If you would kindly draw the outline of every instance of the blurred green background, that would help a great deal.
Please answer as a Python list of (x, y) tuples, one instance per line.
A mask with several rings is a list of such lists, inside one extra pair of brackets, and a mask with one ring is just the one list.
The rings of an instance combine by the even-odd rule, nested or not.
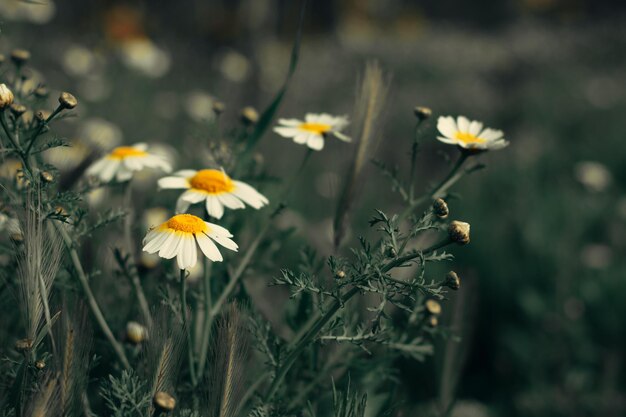
[[(511, 147), (480, 157), (489, 166), (455, 186), (460, 198), (449, 201), (453, 217), (472, 223), (472, 244), (457, 251), (456, 271), (462, 276), (462, 289), (451, 301), (463, 319), (448, 321), (464, 338), (454, 353), (461, 368), (453, 416), (626, 416), (625, 375), (626, 297), (626, 126), (626, 4), (620, 1), (567, 0), (442, 0), (435, 2), (399, 0), (339, 1), (311, 1), (307, 8), (300, 63), (278, 115), (299, 118), (306, 112), (351, 113), (357, 76), (368, 59), (375, 59), (393, 76), (384, 132), (375, 158), (406, 167), (415, 120), (411, 111), (416, 104), (433, 108), (433, 117), (424, 129), (420, 166), (421, 190), (445, 174), (453, 149), (435, 141), (436, 116), (462, 114), (504, 131)], [(158, 142), (177, 157), (177, 169), (197, 153), (199, 143), (220, 142), (220, 130), (210, 129), (215, 99), (227, 104), (219, 125), (237, 125), (241, 107), (248, 105), (263, 109), (284, 80), (298, 22), (300, 3), (284, 0), (136, 2), (73, 0), (32, 3), (0, 0), (0, 50), (6, 55), (16, 46), (32, 51), (32, 68), (42, 70), (47, 85), (74, 92), (80, 101), (79, 118), (67, 122), (61, 132), (76, 143), (74, 148), (50, 155), (51, 160), (68, 170), (83, 159), (89, 146), (111, 147), (119, 143)], [(287, 221), (300, 226), (321, 253), (330, 251), (331, 226), (338, 193), (350, 159), (349, 145), (329, 140), (323, 152), (315, 156)], [(427, 403), (448, 384), (434, 359), (426, 364), (406, 364), (400, 377), (404, 388), (417, 405), (415, 415), (428, 415)], [(352, 241), (364, 229), (374, 206), (393, 211), (400, 201), (372, 165), (353, 220)], [(296, 168), (303, 149), (271, 133), (263, 139), (260, 151), (269, 162), (270, 172), (278, 177)]]

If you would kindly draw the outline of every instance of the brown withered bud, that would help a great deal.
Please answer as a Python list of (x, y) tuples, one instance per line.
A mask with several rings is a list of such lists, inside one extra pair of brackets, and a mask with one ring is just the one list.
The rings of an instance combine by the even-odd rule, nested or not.
[(16, 66), (20, 66), (27, 62), (30, 59), (31, 55), (29, 51), (22, 49), (16, 49), (11, 52), (11, 59), (14, 63)]
[(452, 221), (449, 226), (448, 231), (449, 236), (452, 241), (460, 245), (464, 245), (470, 243), (470, 224), (465, 222), (457, 221)]
[(153, 400), (154, 405), (160, 410), (164, 412), (168, 412), (174, 410), (176, 405), (176, 401), (174, 397), (167, 393), (162, 391), (160, 391), (155, 393)]
[(42, 171), (40, 174), (42, 180), (47, 183), (51, 183), (54, 179), (54, 177), (50, 172), (46, 171)]
[(35, 362), (35, 366), (38, 370), (42, 370), (46, 367), (46, 363), (42, 360), (39, 360)]
[(13, 233), (9, 236), (12, 242), (13, 241), (15, 243), (21, 243), (24, 241), (24, 237), (22, 233), (18, 232), (14, 233)]
[(438, 218), (445, 219), (449, 214), (449, 209), (446, 202), (441, 198), (437, 198), (433, 203), (433, 211)]
[(428, 313), (432, 315), (438, 315), (441, 313), (442, 309), (440, 303), (435, 300), (431, 299), (425, 302), (425, 308)]
[(219, 101), (215, 101), (214, 103), (213, 101), (213, 110), (217, 116), (223, 113), (225, 109), (225, 105), (224, 103)]
[(335, 277), (337, 279), (344, 279), (346, 277), (346, 273), (342, 270), (340, 270), (336, 272)]
[(33, 340), (26, 338), (25, 339), (21, 339), (15, 342), (15, 349), (20, 352), (25, 352), (29, 350), (33, 347)]
[(14, 99), (14, 95), (12, 91), (6, 86), (7, 85), (3, 83), (1, 84), (0, 85), (0, 109), (3, 110), (7, 108), (13, 104)]
[(458, 290), (460, 287), (460, 279), (457, 273), (453, 271), (449, 271), (446, 277), (444, 284), (444, 285), (453, 290)]
[(17, 119), (23, 115), (26, 111), (27, 110), (25, 106), (20, 104), (14, 103), (10, 105), (10, 110), (16, 119)]
[(58, 100), (62, 108), (67, 109), (72, 109), (76, 107), (78, 103), (77, 98), (76, 100), (75, 96), (70, 93), (66, 92), (62, 92), (60, 95)]
[(421, 106), (416, 106), (414, 109), (414, 113), (420, 122), (421, 121), (428, 119), (432, 115), (432, 111), (430, 108)]
[(249, 107), (244, 107), (241, 112), (241, 119), (244, 124), (250, 126), (254, 125), (258, 122), (259, 118), (259, 114), (258, 114), (257, 110), (252, 107), (248, 106)]
[(146, 327), (134, 321), (127, 322), (126, 331), (127, 340), (134, 344), (139, 344), (147, 339), (147, 331)]

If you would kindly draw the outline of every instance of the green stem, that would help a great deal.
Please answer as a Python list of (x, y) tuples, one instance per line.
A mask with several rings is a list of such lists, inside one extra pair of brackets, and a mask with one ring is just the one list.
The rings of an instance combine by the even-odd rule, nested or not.
[(112, 346), (119, 359), (125, 368), (129, 369), (130, 365), (122, 347), (116, 340), (105, 319), (91, 290), (89, 286), (88, 280), (81, 263), (77, 252), (73, 246), (72, 240), (62, 224), (54, 222), (55, 227), (62, 238), (68, 252), (77, 275), (89, 304), (91, 311), (105, 336)]
[(447, 237), (439, 242), (424, 250), (413, 253), (408, 254), (397, 258), (387, 263), (381, 270), (383, 273), (387, 272), (396, 267), (398, 267), (411, 260), (415, 259), (423, 254), (432, 252), (448, 245), (453, 242)]
[(409, 177), (409, 192), (412, 201), (413, 198), (415, 178), (417, 165), (417, 156), (419, 149), (419, 129), (421, 125), (422, 119), (419, 117), (414, 129), (414, 139), (412, 144), (411, 153), (411, 161)]
[(124, 221), (124, 240), (127, 253), (129, 257), (129, 261), (132, 262), (132, 266), (128, 270), (128, 276), (130, 280), (137, 298), (144, 320), (150, 329), (152, 326), (152, 319), (148, 302), (142, 287), (136, 266), (137, 265), (132, 236), (132, 228), (134, 216), (131, 181), (128, 181), (124, 186), (124, 206), (127, 211)]
[(186, 334), (187, 339), (188, 351), (189, 365), (192, 383), (194, 387), (197, 383), (197, 379), (196, 375), (194, 358), (192, 338), (191, 335), (191, 329), (187, 321), (187, 305), (186, 284), (186, 280), (185, 278), (186, 274), (184, 269), (180, 269), (180, 286), (181, 308), (181, 313), (183, 324)]
[(10, 131), (5, 118), (5, 112), (4, 110), (0, 112), (0, 123), (6, 135), (9, 140), (15, 151), (22, 161), (25, 169), (26, 169), (32, 174), (30, 164), (28, 158), (27, 153), (23, 152), (21, 147), (14, 137)]
[(37, 129), (31, 138), (25, 151), (25, 155), (28, 156), (37, 139), (46, 125), (58, 114), (63, 110), (63, 107), (60, 105), (50, 114), (51, 115), (42, 122), (41, 121)]
[(204, 296), (204, 316), (202, 334), (201, 332), (202, 337), (200, 349), (198, 371), (198, 380), (202, 377), (206, 363), (212, 322), (211, 318), (212, 316), (212, 306), (211, 275), (212, 264), (208, 258), (205, 258), (204, 263), (204, 272), (203, 286)]

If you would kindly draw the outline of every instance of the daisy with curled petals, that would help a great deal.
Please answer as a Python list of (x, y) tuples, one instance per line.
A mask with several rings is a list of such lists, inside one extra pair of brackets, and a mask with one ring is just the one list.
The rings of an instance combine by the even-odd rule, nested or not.
[(495, 150), (502, 149), (510, 143), (504, 139), (502, 131), (489, 128), (483, 128), (483, 123), (476, 121), (471, 121), (463, 116), (458, 116), (456, 120), (451, 116), (438, 118), (437, 128), (443, 136), (438, 136), (438, 140), (444, 143), (457, 145), (464, 149), (476, 151)]
[(191, 170), (182, 170), (177, 172), (172, 176), (161, 178), (158, 183), (160, 189), (187, 189), (179, 196), (176, 209), (177, 213), (185, 212), (191, 204), (205, 201), (207, 211), (210, 216), (219, 219), (223, 216), (225, 206), (230, 209), (241, 209), (248, 205), (258, 210), (269, 203), (268, 199), (248, 184), (231, 179), (224, 171), (215, 169), (204, 169), (199, 171)]
[(138, 143), (132, 146), (123, 146), (114, 148), (113, 150), (90, 166), (86, 172), (90, 176), (98, 177), (103, 182), (109, 182), (114, 178), (119, 182), (127, 181), (131, 179), (134, 171), (139, 171), (145, 168), (156, 168), (161, 169), (166, 172), (171, 172), (172, 169), (170, 163), (162, 157), (148, 152), (147, 150), (148, 146), (144, 143)]
[(344, 116), (340, 116), (336, 117), (325, 113), (319, 114), (308, 113), (305, 117), (305, 121), (294, 119), (279, 119), (278, 122), (280, 126), (274, 127), (274, 131), (280, 135), (287, 138), (292, 138), (295, 143), (304, 144), (314, 150), (322, 150), (324, 146), (324, 142), (326, 137), (331, 134), (343, 141), (350, 142), (351, 138), (340, 132), (349, 124), (348, 118)]
[(225, 248), (234, 251), (238, 251), (238, 245), (230, 239), (232, 235), (228, 230), (218, 225), (207, 222), (196, 216), (189, 214), (178, 214), (148, 232), (143, 242), (144, 244), (143, 251), (152, 254), (157, 253), (161, 257), (167, 259), (177, 258), (177, 264), (180, 270), (187, 270), (194, 267), (197, 262), (197, 247), (199, 246), (202, 253), (210, 260), (216, 262), (220, 262), (224, 259), (214, 242), (218, 243)]

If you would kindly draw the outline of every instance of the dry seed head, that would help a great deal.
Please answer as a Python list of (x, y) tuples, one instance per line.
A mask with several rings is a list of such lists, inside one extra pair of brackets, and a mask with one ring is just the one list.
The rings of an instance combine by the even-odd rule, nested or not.
[(446, 276), (446, 281), (445, 279), (444, 285), (453, 290), (458, 290), (460, 287), (460, 279), (457, 273), (453, 271), (450, 271)]
[(440, 303), (435, 300), (431, 299), (426, 301), (425, 306), (426, 310), (432, 315), (438, 315), (441, 313), (442, 309)]
[(35, 366), (38, 370), (42, 370), (46, 367), (46, 363), (42, 360), (39, 360), (35, 362)]
[(76, 107), (78, 103), (76, 98), (70, 93), (66, 92), (62, 92), (60, 95), (58, 100), (63, 109), (72, 109)]
[(13, 103), (14, 99), (14, 95), (12, 91), (6, 86), (7, 85), (3, 83), (1, 84), (0, 85), (0, 109), (3, 110), (10, 106)]
[(470, 224), (465, 222), (457, 221), (452, 221), (449, 226), (448, 231), (449, 236), (452, 241), (457, 243), (460, 245), (464, 245), (470, 243)]
[(174, 397), (167, 393), (162, 391), (158, 391), (160, 392), (156, 392), (153, 398), (153, 402), (156, 407), (162, 411), (167, 412), (174, 410), (176, 405), (176, 401)]
[(14, 65), (20, 66), (27, 62), (30, 59), (31, 55), (29, 51), (22, 49), (16, 49), (11, 52), (11, 60), (16, 64)]
[(135, 344), (139, 344), (147, 339), (147, 328), (139, 323), (132, 321), (127, 323), (126, 332), (127, 338), (131, 343)]
[(416, 106), (414, 109), (414, 113), (420, 122), (421, 121), (428, 119), (432, 114), (432, 110), (430, 108), (421, 106)]
[(213, 111), (217, 114), (215, 115), (219, 115), (223, 113), (225, 109), (225, 105), (224, 103), (219, 101), (215, 101), (213, 104)]
[(42, 171), (40, 174), (42, 180), (47, 183), (51, 183), (54, 179), (54, 177), (50, 172), (46, 171)]
[(25, 352), (29, 350), (33, 347), (33, 340), (28, 338), (24, 338), (26, 339), (21, 339), (16, 342), (15, 345), (15, 349), (20, 352)]
[(16, 119), (26, 112), (27, 108), (23, 105), (15, 103), (14, 103), (10, 105), (10, 109), (12, 113)]
[(446, 202), (441, 198), (438, 198), (434, 201), (433, 206), (433, 210), (436, 216), (442, 219), (445, 219), (449, 214), (449, 209)]
[(241, 112), (241, 119), (244, 124), (249, 126), (254, 125), (258, 122), (259, 118), (259, 114), (258, 114), (257, 110), (252, 107), (248, 106), (249, 107), (244, 107)]

